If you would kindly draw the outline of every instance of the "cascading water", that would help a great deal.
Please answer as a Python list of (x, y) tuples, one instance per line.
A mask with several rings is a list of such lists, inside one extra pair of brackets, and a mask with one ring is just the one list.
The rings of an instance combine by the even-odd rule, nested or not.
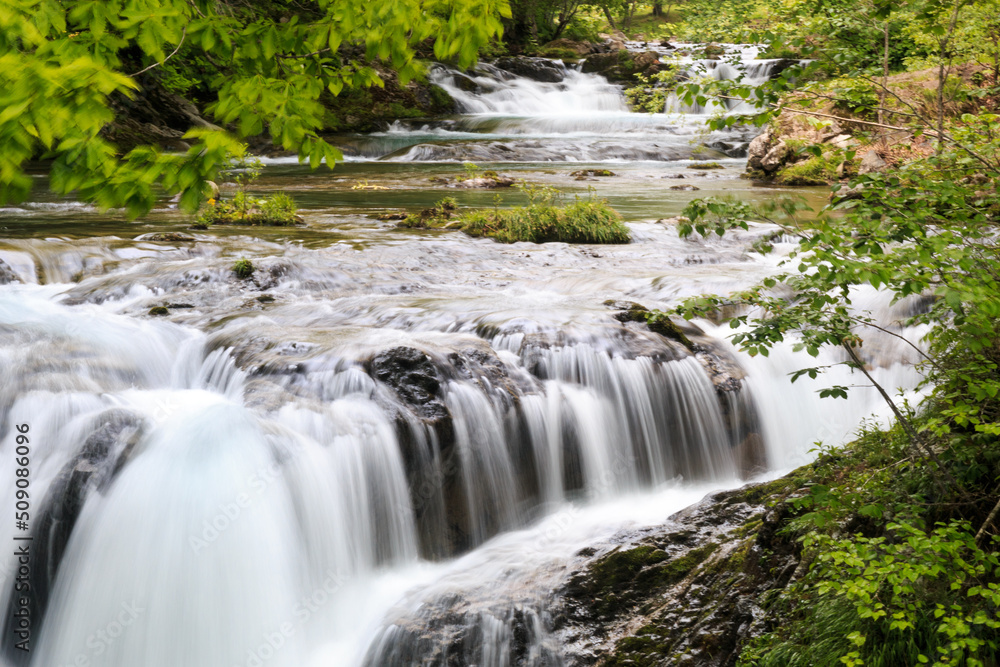
[[(268, 236), (135, 237), (131, 223), (100, 221), (114, 230), (0, 240), (0, 256), (19, 283), (0, 285), (0, 475), (13, 479), (16, 425), (31, 426), (33, 651), (21, 652), (5, 639), (0, 664), (14, 666), (189, 667), (476, 665), (506, 667), (519, 655), (535, 666), (563, 664), (547, 607), (570, 555), (625, 525), (656, 523), (714, 489), (806, 460), (813, 440), (841, 441), (879, 404), (873, 391), (833, 405), (821, 404), (809, 384), (788, 385), (786, 374), (802, 365), (783, 348), (767, 359), (748, 359), (729, 347), (722, 332), (706, 321), (671, 339), (625, 317), (636, 302), (663, 309), (685, 295), (738, 288), (775, 271), (775, 259), (746, 253), (752, 242), (774, 235), (767, 226), (721, 239), (681, 240), (672, 226), (630, 218), (635, 243), (614, 247), (514, 244), (469, 239), (456, 232), (412, 236), (354, 212), (338, 213), (340, 191), (305, 214), (312, 227)], [(372, 156), (402, 148), (393, 159), (449, 159), (482, 146), (540, 147), (536, 159), (668, 159), (704, 119), (627, 114), (618, 87), (566, 68), (561, 83), (532, 82), (483, 65), (475, 74), (435, 71), (441, 85), (453, 87), (467, 113), (445, 125), (397, 129), (368, 139)], [(916, 379), (908, 353), (889, 338), (866, 346), (877, 377), (888, 387), (913, 387)], [(18, 621), (17, 564), (10, 552), (0, 560), (6, 637)], [(854, 300), (891, 322), (896, 312), (873, 293)], [(232, 260), (252, 253), (257, 272), (247, 281), (232, 276)], [(5, 220), (38, 220), (38, 206), (4, 211)], [(44, 215), (79, 216), (76, 204), (54, 202)], [(1, 502), (14, 507), (15, 489), (5, 484)]]
[[(544, 81), (521, 77), (489, 64), (480, 64), (473, 71), (461, 72), (439, 65), (431, 71), (430, 80), (451, 94), (461, 115), (431, 123), (424, 121), (397, 121), (388, 131), (371, 134), (343, 145), (352, 158), (403, 161), (559, 162), (662, 161), (702, 157), (743, 156), (750, 137), (741, 129), (706, 133), (703, 115), (720, 111), (742, 114), (753, 110), (745, 103), (722, 107), (712, 104), (705, 108), (683, 104), (670, 94), (664, 114), (631, 113), (621, 89), (598, 74), (586, 74), (573, 67), (538, 59), (546, 64)], [(760, 85), (787, 62), (779, 60), (757, 60), (757, 47), (731, 46), (722, 60), (676, 58), (690, 78), (740, 79), (751, 85)]]

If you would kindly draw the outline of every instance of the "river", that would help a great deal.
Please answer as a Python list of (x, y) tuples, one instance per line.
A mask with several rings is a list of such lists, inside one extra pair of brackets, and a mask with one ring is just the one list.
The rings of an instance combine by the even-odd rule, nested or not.
[[(756, 187), (740, 178), (752, 130), (708, 133), (705, 110), (673, 104), (668, 114), (629, 114), (620, 87), (568, 68), (561, 82), (541, 83), (485, 67), (469, 78), (439, 67), (431, 76), (456, 97), (463, 113), (440, 120), (399, 122), (384, 133), (340, 139), (348, 160), (331, 171), (311, 171), (283, 158), (269, 159), (256, 190), (290, 192), (302, 210), (303, 227), (189, 229), (191, 221), (166, 199), (140, 221), (44, 193), (44, 172), (33, 202), (0, 210), (0, 257), (20, 280), (0, 287), (0, 476), (14, 479), (15, 425), (28, 424), (31, 436), (33, 651), (18, 652), (6, 638), (1, 659), (6, 666), (145, 667), (511, 665), (514, 618), (527, 632), (532, 666), (565, 664), (545, 610), (580, 549), (618, 531), (656, 523), (712, 491), (779, 474), (810, 459), (813, 442), (844, 443), (865, 416), (881, 410), (874, 390), (858, 390), (847, 400), (819, 400), (817, 387), (858, 382), (842, 371), (833, 380), (788, 382), (788, 373), (807, 363), (782, 345), (768, 358), (748, 358), (728, 345), (729, 329), (698, 321), (697, 353), (613, 316), (630, 302), (665, 309), (685, 296), (732, 291), (772, 273), (793, 245), (763, 224), (722, 239), (680, 239), (671, 219), (696, 197), (724, 195), (760, 202), (789, 190)], [(564, 198), (605, 198), (625, 217), (634, 239), (625, 246), (502, 244), (452, 231), (400, 230), (379, 214), (424, 208), (449, 195), (463, 207), (524, 204), (520, 191), (464, 190), (440, 181), (463, 173), (463, 161), (557, 188)], [(888, 387), (913, 387), (917, 379), (906, 352), (886, 339), (868, 346), (874, 374)], [(691, 63), (723, 76), (767, 77), (768, 67), (741, 46), (742, 64)], [(0, 559), (8, 629), (14, 625), (16, 562), (11, 553)], [(257, 267), (253, 279), (237, 280), (230, 267), (243, 256)], [(899, 311), (873, 292), (858, 302), (885, 314)], [(462, 614), (441, 618), (440, 604), (462, 598)], [(579, 181), (571, 173), (596, 167), (616, 174)], [(3, 485), (3, 507), (15, 507), (14, 486)], [(761, 256), (751, 245), (771, 238), (775, 251)], [(818, 208), (826, 192), (798, 189)], [(442, 625), (460, 629), (459, 639), (441, 640)], [(746, 448), (756, 449), (757, 466), (747, 464)], [(721, 169), (691, 169), (709, 159)]]

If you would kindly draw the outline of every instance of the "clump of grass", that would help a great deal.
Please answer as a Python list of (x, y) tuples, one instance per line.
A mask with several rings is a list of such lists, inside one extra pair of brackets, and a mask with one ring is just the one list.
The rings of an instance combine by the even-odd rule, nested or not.
[(418, 214), (408, 215), (397, 223), (397, 227), (406, 228), (427, 229), (444, 227), (450, 222), (457, 209), (457, 201), (451, 197), (447, 197), (438, 201), (433, 207), (425, 209)]
[(225, 225), (242, 225), (289, 226), (298, 223), (296, 206), (291, 197), (284, 193), (261, 197), (254, 197), (244, 192), (238, 193), (230, 200), (210, 199), (199, 215), (197, 223), (199, 227), (218, 224)]
[(485, 236), (504, 243), (511, 243), (524, 241), (537, 243), (552, 242), (618, 244), (630, 242), (630, 232), (621, 220), (620, 215), (604, 201), (577, 201), (564, 207), (560, 207), (549, 204), (537, 204), (509, 209), (479, 210), (470, 213), (463, 218), (462, 230), (472, 236)]
[(241, 258), (235, 262), (232, 269), (238, 279), (244, 280), (249, 278), (253, 275), (255, 268), (250, 260), (245, 258)]

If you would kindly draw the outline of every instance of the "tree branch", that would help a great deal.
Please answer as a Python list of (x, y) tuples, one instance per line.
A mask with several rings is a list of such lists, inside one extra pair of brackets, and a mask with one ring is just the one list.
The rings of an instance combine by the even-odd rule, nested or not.
[(164, 64), (177, 54), (186, 39), (186, 25), (182, 30), (182, 35), (181, 39), (172, 53), (170, 53), (162, 62), (155, 63), (129, 76), (136, 77), (144, 73)]

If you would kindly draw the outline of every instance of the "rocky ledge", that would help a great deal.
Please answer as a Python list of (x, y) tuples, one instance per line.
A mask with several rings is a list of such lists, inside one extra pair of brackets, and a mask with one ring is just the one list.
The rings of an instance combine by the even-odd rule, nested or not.
[(670, 517), (665, 523), (581, 551), (552, 611), (553, 629), (563, 646), (563, 667), (661, 666), (728, 667), (735, 665), (742, 650), (752, 638), (772, 629), (766, 610), (777, 594), (805, 572), (796, 538), (783, 531), (794, 512), (786, 498), (801, 485), (796, 473), (773, 482), (709, 495), (699, 503)]

